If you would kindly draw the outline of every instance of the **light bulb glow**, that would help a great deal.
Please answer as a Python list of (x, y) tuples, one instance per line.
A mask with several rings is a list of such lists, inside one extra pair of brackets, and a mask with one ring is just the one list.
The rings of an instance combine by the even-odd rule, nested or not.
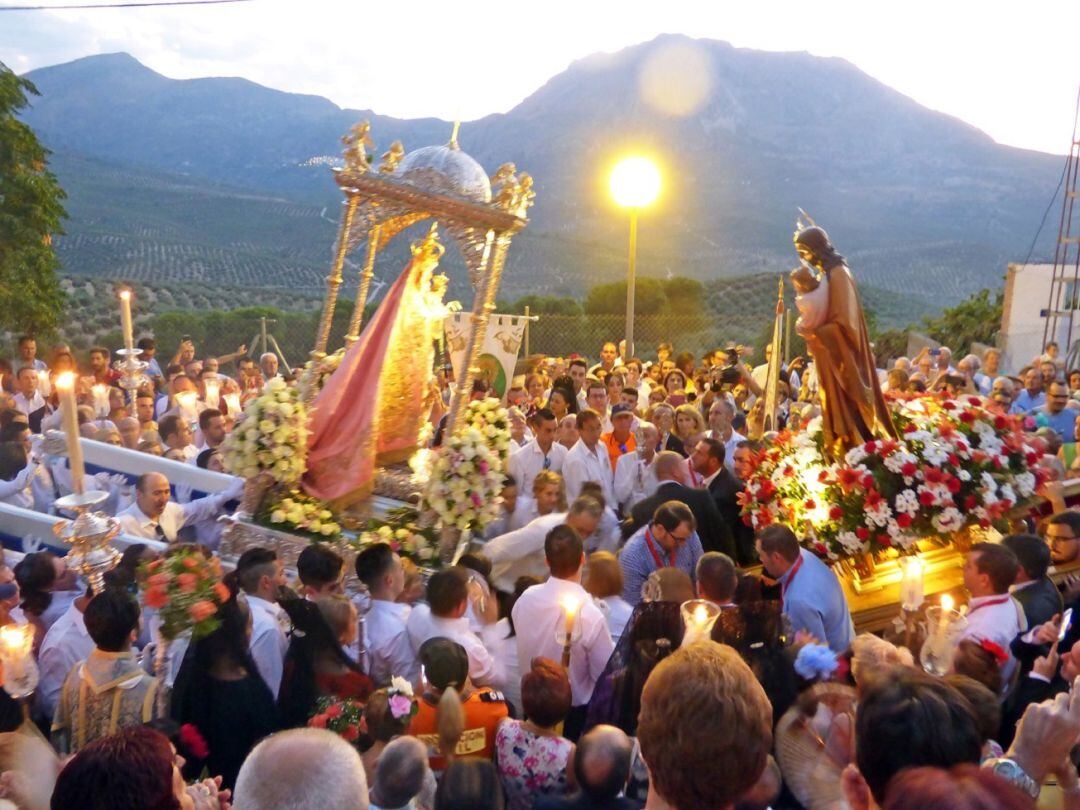
[(610, 176), (609, 185), (612, 196), (620, 206), (632, 208), (642, 208), (652, 203), (659, 194), (661, 182), (660, 172), (656, 164), (647, 158), (639, 156), (626, 157), (614, 166)]

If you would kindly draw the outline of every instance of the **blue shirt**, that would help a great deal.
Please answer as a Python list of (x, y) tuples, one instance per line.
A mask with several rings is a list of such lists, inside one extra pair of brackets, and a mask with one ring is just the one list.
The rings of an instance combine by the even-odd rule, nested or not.
[(1033, 398), (1025, 387), (1020, 393), (1014, 402), (1010, 413), (1027, 413), (1046, 404), (1046, 398), (1045, 391), (1041, 391), (1036, 395)]
[(1080, 412), (1068, 406), (1055, 415), (1051, 414), (1044, 405), (1036, 411), (1035, 416), (1036, 425), (1040, 427), (1048, 426), (1052, 428), (1066, 441), (1072, 441), (1074, 434), (1075, 419), (1080, 416)]
[(834, 572), (809, 550), (800, 549), (802, 563), (797, 570), (794, 565), (780, 579), (783, 596), (783, 612), (788, 618), (794, 631), (805, 630), (820, 640), (825, 641), (834, 652), (843, 652), (849, 648), (854, 637), (854, 627), (842, 588)]
[(670, 553), (665, 550), (654, 537), (653, 544), (660, 561), (658, 565), (646, 542), (646, 532), (651, 530), (650, 525), (645, 525), (629, 538), (619, 555), (619, 560), (624, 582), (623, 599), (634, 607), (642, 601), (642, 588), (651, 573), (662, 567), (674, 567), (686, 572), (694, 580), (697, 562), (703, 554), (703, 548), (695, 530), (685, 543), (677, 548), (672, 562)]

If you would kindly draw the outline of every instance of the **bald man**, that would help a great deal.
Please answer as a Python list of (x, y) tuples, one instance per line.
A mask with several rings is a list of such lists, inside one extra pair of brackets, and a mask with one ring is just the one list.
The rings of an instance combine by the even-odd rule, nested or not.
[(175, 543), (180, 529), (187, 525), (214, 519), (223, 512), (224, 504), (229, 500), (240, 498), (244, 481), (238, 479), (233, 486), (223, 492), (180, 504), (171, 501), (170, 484), (166, 476), (152, 471), (139, 477), (136, 487), (135, 503), (116, 516), (122, 532), (130, 536)]
[(656, 454), (653, 466), (655, 477), (659, 483), (652, 495), (638, 502), (631, 510), (631, 517), (623, 523), (623, 537), (628, 538), (650, 522), (657, 508), (668, 501), (679, 501), (689, 507), (694, 516), (698, 535), (704, 551), (719, 551), (735, 557), (733, 534), (721, 515), (714, 500), (706, 490), (691, 488), (685, 485), (687, 470), (686, 459), (672, 451), (663, 451)]
[(580, 792), (567, 797), (536, 797), (535, 810), (586, 810), (590, 808), (603, 808), (607, 810), (630, 810), (641, 805), (622, 795), (630, 773), (633, 744), (629, 737), (619, 728), (608, 725), (597, 725), (578, 740), (572, 766)]

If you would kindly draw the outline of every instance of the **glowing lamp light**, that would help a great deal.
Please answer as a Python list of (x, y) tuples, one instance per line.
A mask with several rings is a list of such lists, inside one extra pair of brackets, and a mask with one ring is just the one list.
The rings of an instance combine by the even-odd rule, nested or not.
[(639, 156), (623, 158), (612, 170), (609, 182), (610, 192), (618, 205), (629, 208), (642, 208), (652, 203), (659, 194), (661, 182), (660, 172), (657, 166), (647, 158)]
[(30, 696), (38, 685), (39, 675), (32, 653), (32, 647), (34, 635), (34, 626), (27, 624), (11, 624), (0, 628), (0, 665), (3, 669), (3, 683), (5, 691), (13, 698), (19, 699)]
[(571, 595), (566, 595), (559, 601), (564, 611), (565, 623), (565, 631), (568, 639), (572, 637), (576, 615), (581, 606), (581, 601), (577, 598)]

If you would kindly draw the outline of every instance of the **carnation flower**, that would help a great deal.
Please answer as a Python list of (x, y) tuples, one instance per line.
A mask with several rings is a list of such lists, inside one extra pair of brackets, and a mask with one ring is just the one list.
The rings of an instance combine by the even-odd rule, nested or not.
[(838, 669), (838, 663), (836, 654), (826, 646), (817, 644), (806, 644), (799, 650), (794, 663), (795, 672), (806, 680), (825, 680), (831, 677)]

